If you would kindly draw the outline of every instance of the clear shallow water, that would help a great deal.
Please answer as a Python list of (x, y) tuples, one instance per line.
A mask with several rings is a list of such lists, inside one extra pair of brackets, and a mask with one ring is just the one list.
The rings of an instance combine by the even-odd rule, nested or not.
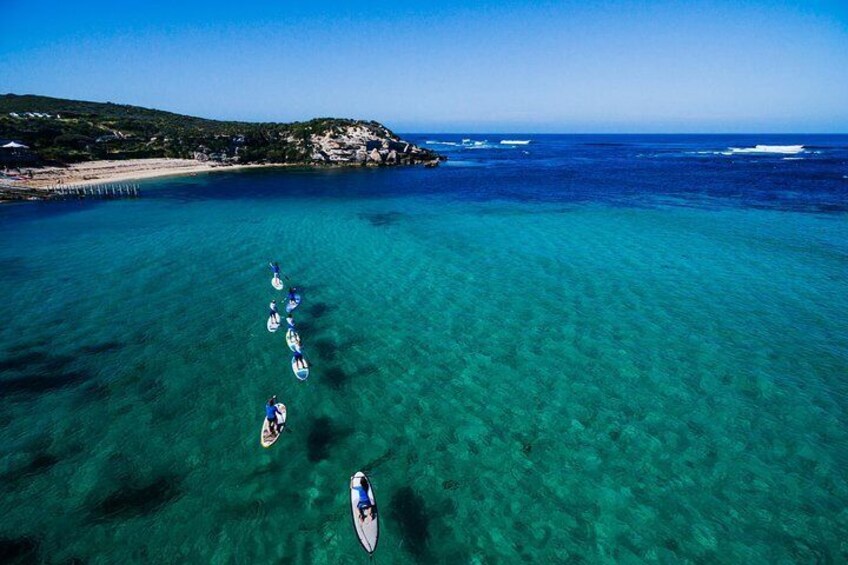
[[(438, 170), (265, 172), (151, 181), (139, 201), (0, 207), (0, 353), (0, 539), (0, 550), (22, 554), (28, 548), (50, 562), (110, 562), (119, 554), (130, 561), (365, 563), (349, 523), (347, 479), (356, 469), (371, 469), (383, 518), (379, 562), (802, 562), (846, 560), (848, 484), (848, 222), (846, 216), (847, 138), (659, 138), (533, 137), (528, 147), (447, 148), (453, 160)], [(265, 263), (273, 256), (305, 291), (298, 317), (313, 372), (306, 384), (295, 381), (283, 335), (265, 331), (266, 303), (275, 295)], [(288, 405), (290, 432), (268, 451), (258, 446), (263, 402), (273, 392)], [(797, 155), (722, 155), (730, 147), (802, 144), (814, 148)]]

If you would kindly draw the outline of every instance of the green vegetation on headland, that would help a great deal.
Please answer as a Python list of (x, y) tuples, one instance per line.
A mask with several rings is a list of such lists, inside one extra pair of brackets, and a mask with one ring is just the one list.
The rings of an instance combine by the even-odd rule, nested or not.
[(6, 165), (66, 164), (85, 161), (112, 159), (177, 158), (228, 163), (260, 163), (382, 165), (426, 163), (435, 165), (442, 157), (438, 154), (406, 142), (379, 123), (346, 119), (320, 118), (304, 122), (284, 123), (257, 123), (211, 120), (127, 105), (69, 100), (41, 96), (7, 94), (0, 96), (0, 138), (24, 144), (29, 149), (4, 152), (0, 159)]

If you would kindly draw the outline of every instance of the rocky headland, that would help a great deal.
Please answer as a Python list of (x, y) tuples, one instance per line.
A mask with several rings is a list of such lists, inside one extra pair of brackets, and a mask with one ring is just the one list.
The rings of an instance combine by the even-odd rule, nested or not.
[(291, 123), (260, 123), (211, 120), (134, 106), (60, 99), (39, 96), (6, 94), (0, 96), (0, 185), (28, 188), (46, 188), (59, 185), (121, 181), (173, 174), (192, 174), (216, 170), (263, 166), (359, 166), (372, 167), (414, 165), (436, 166), (445, 157), (403, 139), (378, 122), (332, 118), (323, 118)]

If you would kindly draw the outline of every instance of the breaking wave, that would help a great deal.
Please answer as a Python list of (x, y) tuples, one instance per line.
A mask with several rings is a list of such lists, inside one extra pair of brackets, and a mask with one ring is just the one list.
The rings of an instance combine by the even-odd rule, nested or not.
[(723, 154), (731, 155), (738, 154), (779, 154), (792, 155), (804, 152), (805, 148), (803, 145), (787, 145), (783, 146), (759, 145), (752, 147), (742, 147), (744, 148), (731, 147), (725, 152)]
[(425, 141), (425, 144), (430, 145), (436, 145), (449, 147), (472, 148), (470, 149), (477, 148), (491, 147), (486, 140), (475, 140), (468, 138), (464, 138), (460, 142), (452, 141), (430, 140)]
[(505, 145), (527, 145), (529, 144), (531, 140), (502, 140), (501, 139), (500, 144)]

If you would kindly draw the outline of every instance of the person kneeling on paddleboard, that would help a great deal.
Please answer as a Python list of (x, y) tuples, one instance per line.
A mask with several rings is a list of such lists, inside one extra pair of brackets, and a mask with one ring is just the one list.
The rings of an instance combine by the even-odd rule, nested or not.
[(266, 417), (269, 423), (269, 430), (277, 436), (280, 432), (278, 421), (278, 415), (283, 415), (276, 406), (276, 396), (272, 396), (269, 400), (266, 406)]
[(269, 318), (271, 318), (275, 323), (279, 324), (279, 315), (274, 304), (273, 306), (273, 303), (269, 312)]
[(359, 502), (356, 504), (359, 511), (360, 519), (363, 523), (366, 517), (365, 510), (370, 508), (371, 510), (370, 515), (373, 520), (376, 516), (376, 508), (373, 504), (368, 494), (369, 487), (367, 479), (365, 477), (361, 477), (358, 485), (352, 483), (351, 488), (359, 493)]
[(288, 300), (292, 303), (296, 303), (297, 299), (296, 297), (297, 289), (294, 287), (290, 287), (288, 293)]
[(278, 262), (271, 262), (270, 261), (269, 266), (273, 273), (276, 278), (279, 278), (280, 272), (280, 268)]

